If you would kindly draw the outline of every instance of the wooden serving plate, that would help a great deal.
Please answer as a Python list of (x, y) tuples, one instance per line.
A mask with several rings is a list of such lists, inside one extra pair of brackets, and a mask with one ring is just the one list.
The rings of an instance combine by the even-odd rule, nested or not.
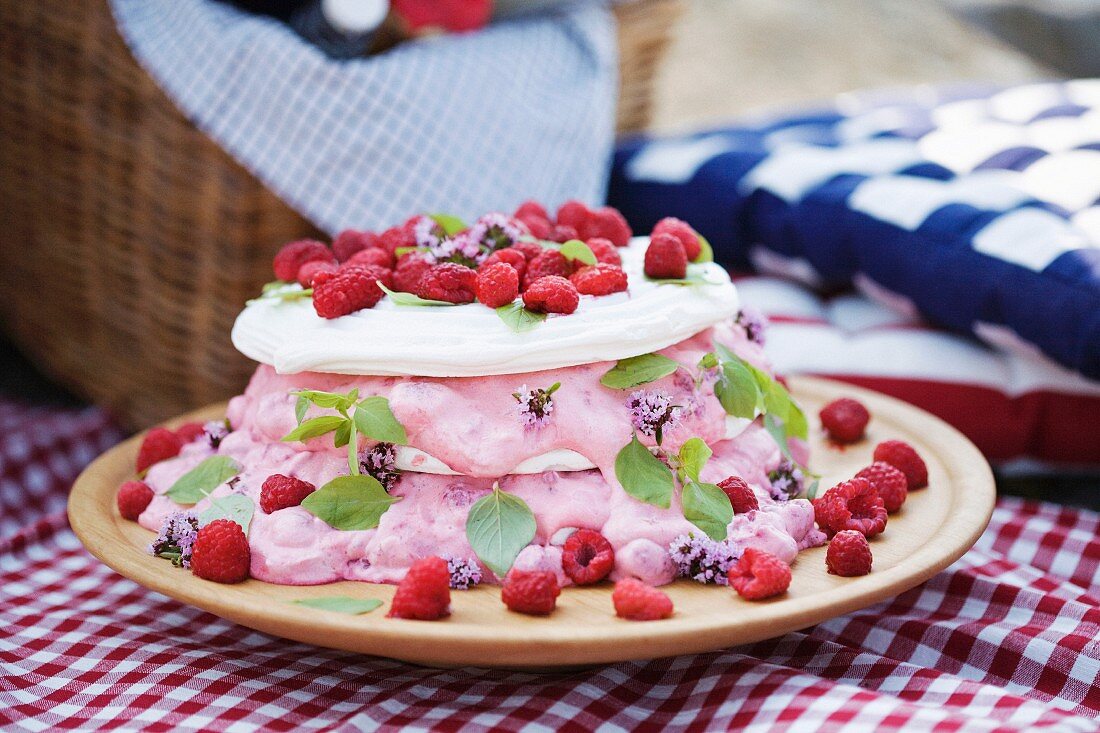
[[(437, 666), (475, 666), (534, 668), (584, 665), (700, 652), (774, 637), (874, 604), (920, 584), (967, 552), (986, 527), (996, 499), (991, 469), (972, 443), (941, 420), (904, 402), (852, 386), (813, 378), (790, 379), (793, 392), (810, 417), (813, 467), (823, 474), (822, 491), (869, 464), (875, 443), (895, 437), (914, 445), (929, 466), (930, 487), (912, 493), (900, 513), (891, 516), (886, 532), (872, 541), (874, 572), (861, 578), (842, 578), (826, 574), (824, 547), (801, 552), (793, 567), (793, 579), (788, 594), (766, 602), (744, 602), (729, 588), (679, 581), (666, 588), (677, 609), (672, 618), (654, 622), (629, 622), (614, 616), (610, 584), (564, 590), (551, 617), (530, 617), (508, 611), (501, 602), (499, 587), (487, 586), (452, 593), (452, 616), (436, 623), (386, 618), (394, 587), (349, 581), (310, 587), (279, 586), (251, 579), (239, 585), (221, 585), (200, 579), (144, 551), (154, 535), (120, 516), (114, 499), (118, 485), (132, 476), (140, 435), (105, 453), (85, 470), (73, 487), (68, 505), (71, 526), (90, 552), (119, 573), (151, 589), (248, 627), (303, 642)], [(843, 450), (826, 444), (815, 416), (822, 405), (841, 395), (859, 398), (873, 415), (866, 440)], [(290, 604), (296, 599), (337, 595), (381, 599), (387, 604), (371, 613), (353, 616)], [(213, 405), (175, 422), (221, 418), (225, 405)]]

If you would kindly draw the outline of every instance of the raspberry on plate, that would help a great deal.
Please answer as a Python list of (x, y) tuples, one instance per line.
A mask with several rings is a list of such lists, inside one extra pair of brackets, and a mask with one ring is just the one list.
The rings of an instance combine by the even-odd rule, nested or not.
[(587, 240), (586, 244), (593, 253), (598, 262), (612, 265), (621, 266), (622, 262), (621, 257), (615, 246), (610, 240), (600, 237), (595, 237)]
[(562, 554), (562, 566), (566, 575), (577, 585), (589, 585), (599, 582), (609, 575), (614, 566), (614, 550), (609, 541), (599, 532), (588, 529), (579, 529), (570, 535), (564, 544)]
[[(491, 308), (495, 308), (506, 305), (514, 301), (519, 294), (519, 274), (513, 266), (503, 261), (499, 261), (486, 267), (482, 267), (477, 274), (477, 297), (480, 302)], [(522, 255), (517, 254), (522, 260)]]
[(439, 557), (433, 556), (416, 561), (408, 570), (405, 577), (399, 584), (390, 606), (387, 617), (420, 620), (436, 620), (450, 614), (450, 581), (451, 577), (447, 562)]
[(556, 599), (560, 593), (556, 575), (550, 571), (524, 571), (513, 569), (505, 577), (502, 589), (502, 601), (511, 611), (532, 615), (548, 615), (556, 608)]
[(366, 265), (372, 265), (388, 269), (392, 269), (395, 265), (396, 259), (393, 253), (380, 247), (371, 247), (359, 251), (350, 256), (344, 264), (344, 267), (357, 264)]
[(845, 577), (861, 576), (870, 573), (873, 559), (871, 551), (867, 538), (859, 532), (854, 530), (844, 530), (836, 534), (829, 543), (826, 556), (826, 565), (829, 573)]
[(688, 260), (683, 246), (675, 236), (668, 234), (657, 234), (652, 237), (644, 255), (644, 272), (648, 277), (658, 279), (679, 279), (686, 277)]
[(590, 213), (581, 226), (576, 227), (581, 239), (604, 238), (610, 241), (617, 247), (627, 246), (632, 235), (632, 231), (625, 218), (617, 209), (609, 206), (604, 206)]
[(673, 603), (667, 594), (634, 578), (626, 578), (616, 582), (612, 595), (612, 600), (617, 616), (625, 619), (637, 621), (647, 621), (663, 619), (671, 616), (673, 612)]
[(539, 278), (551, 275), (555, 275), (567, 278), (573, 272), (573, 266), (569, 261), (560, 251), (552, 249), (546, 249), (528, 262), (523, 284), (524, 290)]
[(117, 496), (117, 505), (122, 516), (126, 519), (136, 521), (141, 513), (148, 507), (154, 495), (152, 489), (145, 483), (141, 481), (127, 481), (120, 485)]
[(195, 422), (190, 422), (182, 425), (176, 428), (174, 431), (184, 445), (198, 439), (205, 435), (205, 428), (203, 423)]
[(840, 398), (829, 403), (820, 411), (819, 416), (822, 424), (831, 439), (839, 443), (854, 443), (863, 438), (866, 427), (870, 419), (870, 415), (866, 407), (856, 400), (849, 398)]
[(338, 262), (342, 263), (348, 260), (356, 253), (367, 248), (380, 246), (378, 236), (372, 232), (352, 229), (347, 229), (338, 233), (332, 243), (332, 251)]
[(729, 584), (739, 595), (747, 600), (761, 600), (784, 593), (788, 589), (791, 579), (791, 571), (789, 565), (773, 555), (749, 546), (736, 563), (729, 568), (727, 575)]
[(687, 257), (689, 261), (695, 261), (701, 254), (701, 245), (698, 234), (689, 224), (675, 217), (666, 217), (658, 222), (652, 230), (651, 237), (658, 234), (669, 234), (677, 238), (683, 246)]
[(389, 279), (389, 271), (367, 265), (345, 266), (335, 273), (321, 272), (314, 277), (312, 301), (317, 315), (323, 318), (331, 319), (350, 314), (363, 309), (370, 308), (377, 304), (383, 296), (383, 292), (378, 286), (377, 281)]
[(599, 263), (594, 266), (584, 266), (569, 276), (569, 280), (573, 283), (579, 293), (585, 295), (601, 296), (626, 291), (628, 286), (628, 279), (626, 273), (617, 265)]
[(275, 276), (278, 280), (286, 282), (296, 282), (298, 275), (298, 271), (304, 263), (315, 260), (328, 261), (336, 260), (333, 253), (324, 243), (314, 240), (307, 239), (294, 241), (284, 245), (275, 256), (273, 262), (273, 268)]
[(830, 537), (841, 531), (850, 529), (858, 531), (869, 537), (879, 534), (885, 529), (887, 522), (887, 513), (883, 501), (869, 481), (864, 478), (853, 478), (831, 488), (813, 502), (816, 520), (821, 529)]
[(528, 309), (536, 312), (570, 314), (574, 312), (579, 304), (579, 295), (576, 288), (570, 281), (563, 277), (551, 275), (542, 277), (532, 283), (523, 293), (523, 302)]
[(260, 507), (264, 512), (269, 514), (281, 509), (297, 506), (301, 504), (304, 499), (317, 489), (313, 484), (294, 477), (290, 477), (282, 474), (272, 474), (262, 483), (260, 498)]
[(877, 461), (857, 472), (856, 477), (868, 480), (881, 498), (888, 513), (893, 513), (899, 510), (907, 498), (908, 481), (904, 473), (890, 464), (881, 461)]
[(875, 449), (873, 455), (875, 461), (881, 461), (894, 466), (904, 473), (908, 481), (908, 489), (912, 490), (922, 488), (928, 485), (928, 476), (926, 464), (917, 452), (908, 444), (899, 440), (889, 440), (878, 444)]
[(415, 294), (421, 298), (459, 304), (471, 303), (476, 299), (478, 280), (477, 271), (459, 264), (447, 262), (436, 265), (425, 272), (415, 289)]
[(401, 292), (414, 293), (416, 288), (424, 274), (434, 266), (434, 261), (428, 254), (419, 252), (412, 252), (402, 255), (398, 260), (393, 275), (393, 290)]
[(140, 475), (153, 465), (178, 455), (184, 443), (178, 434), (165, 428), (158, 427), (150, 430), (146, 435), (141, 444), (136, 461), (136, 470)]
[(199, 529), (194, 542), (191, 558), (192, 573), (198, 577), (216, 582), (230, 584), (241, 582), (248, 578), (250, 565), (250, 548), (243, 530), (240, 525), (230, 519), (216, 519)]
[(300, 285), (304, 288), (312, 287), (314, 278), (321, 272), (334, 273), (340, 268), (336, 264), (330, 261), (316, 260), (304, 263), (298, 271), (297, 280)]
[(717, 484), (730, 500), (735, 514), (741, 514), (759, 509), (759, 502), (755, 493), (745, 480), (737, 476), (731, 476)]

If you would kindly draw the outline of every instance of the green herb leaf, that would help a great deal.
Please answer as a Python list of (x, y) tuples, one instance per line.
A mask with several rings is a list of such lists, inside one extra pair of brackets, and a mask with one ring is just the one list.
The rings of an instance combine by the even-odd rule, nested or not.
[(395, 291), (388, 288), (379, 280), (377, 283), (380, 289), (384, 291), (395, 305), (404, 306), (423, 306), (427, 307), (448, 306), (454, 306), (458, 304), (449, 302), (436, 300), (424, 299), (414, 294), (410, 293)]
[(395, 257), (400, 258), (402, 255), (414, 252), (421, 252), (428, 251), (426, 247), (414, 246), (399, 246), (401, 247), (396, 247), (394, 251)]
[(535, 312), (525, 308), (521, 299), (511, 303), (494, 309), (500, 318), (513, 332), (520, 333), (530, 331), (546, 320), (546, 314)]
[(443, 213), (429, 214), (429, 217), (442, 227), (445, 233), (449, 236), (456, 234), (468, 228), (467, 224), (461, 219), (453, 215)]
[(764, 417), (764, 427), (774, 440), (784, 456), (793, 462), (797, 464), (790, 451), (788, 441), (787, 432), (781, 420), (771, 413), (767, 413)]
[(408, 440), (406, 430), (394, 416), (385, 397), (379, 396), (373, 396), (365, 399), (356, 405), (354, 416), (355, 423), (360, 433), (373, 440), (404, 445)]
[(168, 490), (167, 497), (180, 504), (195, 504), (216, 488), (240, 472), (240, 466), (232, 459), (227, 456), (215, 455), (206, 459), (178, 479)]
[(341, 423), (334, 433), (334, 447), (340, 448), (349, 445), (353, 421), (341, 418)]
[(727, 414), (740, 418), (754, 419), (758, 409), (763, 407), (762, 396), (753, 375), (740, 360), (722, 362), (722, 371), (714, 387), (714, 392)]
[(701, 358), (698, 366), (701, 369), (710, 369), (719, 365), (719, 361), (716, 355), (712, 352), (708, 352)]
[(527, 504), (520, 498), (500, 490), (499, 484), (494, 484), (493, 492), (479, 500), (469, 510), (466, 525), (467, 538), (477, 557), (497, 575), (503, 578), (511, 567), (520, 551), (535, 538), (536, 524), (534, 516)]
[(368, 475), (338, 476), (305, 498), (301, 505), (307, 511), (336, 529), (343, 530), (363, 530), (377, 527), (381, 517), (389, 507), (400, 498), (388, 495), (377, 480)]
[(563, 243), (560, 249), (561, 254), (569, 260), (574, 260), (579, 261), (586, 265), (595, 265), (597, 262), (597, 258), (586, 243), (577, 239), (572, 239)]
[(348, 449), (348, 462), (350, 474), (354, 476), (360, 474), (360, 465), (358, 449), (358, 444), (357, 427), (354, 419), (348, 421), (349, 431), (349, 436), (347, 445)]
[(285, 442), (291, 442), (304, 441), (321, 436), (339, 429), (348, 419), (341, 416), (322, 416), (304, 421), (296, 428), (281, 439)]
[(685, 519), (700, 528), (712, 539), (717, 541), (726, 540), (728, 525), (733, 517), (733, 509), (729, 498), (718, 486), (708, 483), (700, 483), (693, 481), (684, 486), (682, 501)]
[(383, 602), (379, 599), (367, 598), (354, 598), (346, 596), (333, 596), (329, 597), (308, 598), (292, 601), (294, 604), (312, 608), (351, 615), (358, 615), (368, 613), (382, 606)]
[(641, 501), (663, 508), (669, 508), (674, 488), (673, 475), (671, 469), (651, 453), (649, 449), (639, 442), (636, 433), (630, 441), (617, 455), (615, 463), (615, 473), (618, 480), (628, 494)]
[(650, 353), (619, 360), (615, 366), (601, 377), (601, 384), (612, 389), (626, 389), (657, 380), (675, 372), (680, 365), (675, 361), (657, 353)]
[(319, 407), (332, 409), (347, 410), (353, 405), (358, 398), (358, 388), (345, 393), (337, 393), (314, 390), (297, 390), (290, 393), (305, 399)]
[(700, 254), (692, 261), (695, 263), (714, 262), (714, 256), (713, 249), (708, 240), (703, 235), (696, 233), (700, 244)]
[(210, 506), (201, 513), (198, 518), (201, 527), (216, 519), (229, 519), (237, 523), (247, 535), (255, 510), (255, 505), (252, 499), (245, 495), (235, 493), (219, 497), (211, 497)]
[(807, 498), (811, 501), (815, 499), (820, 485), (820, 479), (815, 479), (811, 485), (807, 488), (806, 494)]
[(679, 465), (681, 470), (694, 481), (699, 481), (699, 474), (713, 453), (705, 441), (697, 437), (693, 437), (683, 443), (678, 453)]
[(295, 412), (296, 422), (299, 426), (301, 424), (308, 410), (311, 401), (303, 395), (299, 395), (296, 400), (295, 407)]
[(685, 278), (655, 278), (645, 277), (646, 280), (659, 284), (686, 286), (713, 284), (704, 274), (705, 270), (693, 264), (689, 264)]

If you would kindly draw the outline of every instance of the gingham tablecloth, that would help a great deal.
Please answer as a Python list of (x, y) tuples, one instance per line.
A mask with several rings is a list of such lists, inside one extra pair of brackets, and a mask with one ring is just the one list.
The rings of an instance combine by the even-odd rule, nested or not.
[(1007, 731), (1011, 730), (1096, 731), (1100, 725), (1100, 514), (1003, 498), (979, 544), (946, 572), (891, 601), (774, 640), (707, 654), (544, 674), (468, 669), (442, 671), (303, 645), (251, 631), (143, 589), (88, 556), (67, 526), (63, 506), (67, 488), (82, 465), (121, 436), (99, 411), (32, 408), (0, 399), (0, 729), (9, 730), (106, 729), (150, 730), (357, 730), (400, 727), (447, 730), (639, 730), (652, 728), (851, 731), (886, 730)]

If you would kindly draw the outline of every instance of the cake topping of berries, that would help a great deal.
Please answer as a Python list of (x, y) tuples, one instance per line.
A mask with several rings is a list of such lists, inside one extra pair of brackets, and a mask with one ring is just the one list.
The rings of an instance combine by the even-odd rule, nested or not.
[(888, 440), (876, 445), (873, 456), (875, 461), (881, 461), (894, 466), (904, 473), (908, 481), (908, 489), (912, 490), (922, 488), (928, 485), (928, 474), (926, 464), (914, 448), (902, 441), (898, 440)]
[(177, 456), (182, 448), (183, 442), (178, 434), (165, 428), (156, 427), (150, 430), (146, 435), (141, 444), (136, 461), (136, 471), (141, 474), (157, 463)]
[(332, 243), (332, 251), (338, 262), (342, 263), (348, 260), (351, 256), (360, 251), (368, 248), (381, 246), (378, 236), (371, 232), (352, 229), (345, 229), (337, 234)]
[(312, 299), (316, 314), (322, 318), (331, 319), (350, 314), (363, 309), (371, 308), (381, 300), (383, 292), (378, 286), (378, 281), (388, 278), (388, 272), (372, 266), (355, 265), (344, 267), (334, 273), (321, 272), (314, 277)]
[(325, 261), (331, 261), (335, 260), (333, 253), (324, 243), (314, 240), (305, 239), (291, 242), (284, 245), (275, 256), (273, 263), (274, 274), (277, 279), (284, 282), (297, 282), (299, 269), (307, 262), (316, 260)]
[(605, 206), (591, 212), (578, 231), (581, 239), (603, 238), (608, 240), (618, 247), (627, 246), (632, 235), (632, 230), (623, 215), (615, 208)]
[(717, 484), (731, 501), (735, 514), (742, 514), (759, 509), (759, 501), (754, 491), (743, 478), (736, 476), (731, 476)]
[(199, 529), (194, 541), (191, 557), (191, 571), (198, 577), (220, 583), (232, 584), (241, 582), (248, 578), (250, 565), (250, 551), (247, 539), (241, 526), (236, 522), (229, 519), (216, 519)]
[(476, 299), (478, 280), (477, 272), (463, 265), (447, 262), (435, 266), (425, 272), (415, 289), (415, 294), (421, 298), (459, 304), (471, 303)]
[(525, 289), (542, 277), (554, 275), (566, 278), (572, 273), (573, 267), (569, 261), (559, 250), (547, 249), (529, 261), (525, 275), (524, 284)]
[(509, 248), (498, 250), (489, 255), (479, 267), (479, 273), (484, 271), (494, 264), (503, 263), (510, 265), (517, 273), (521, 283), (526, 272), (528, 259), (523, 252), (513, 246)]
[(554, 275), (548, 275), (537, 279), (527, 287), (522, 296), (525, 307), (533, 312), (544, 313), (571, 314), (576, 310), (579, 304), (579, 295), (575, 286), (566, 278)]
[(357, 252), (346, 260), (343, 266), (360, 265), (371, 265), (387, 269), (391, 269), (395, 266), (396, 258), (394, 254), (380, 247), (370, 247)]
[(117, 494), (117, 505), (121, 515), (126, 519), (136, 521), (142, 512), (147, 508), (153, 497), (153, 491), (146, 483), (139, 481), (128, 481), (121, 485)]
[[(477, 299), (483, 304), (491, 308), (496, 308), (513, 302), (519, 296), (519, 286), (520, 278), (517, 269), (504, 261), (500, 261), (486, 267), (482, 266), (477, 275)], [(522, 255), (516, 254), (522, 260)]]
[(647, 277), (658, 279), (680, 279), (686, 277), (688, 260), (684, 247), (676, 237), (670, 234), (657, 234), (651, 238), (644, 257), (644, 271)]
[(791, 571), (789, 565), (773, 555), (749, 546), (736, 564), (729, 568), (728, 577), (729, 585), (742, 597), (748, 600), (761, 600), (779, 595), (787, 591), (791, 581)]
[(446, 560), (433, 556), (416, 561), (409, 569), (397, 588), (388, 613), (388, 617), (421, 620), (437, 620), (450, 614), (450, 590), (451, 574)]
[(401, 256), (393, 273), (393, 289), (400, 292), (415, 293), (416, 288), (424, 274), (434, 266), (434, 261), (429, 254), (418, 252), (410, 252)]
[(837, 533), (831, 540), (827, 548), (826, 565), (829, 573), (845, 577), (861, 576), (870, 573), (873, 559), (871, 550), (867, 539), (862, 533), (852, 530), (844, 530)]
[(521, 420), (526, 428), (539, 428), (549, 423), (554, 408), (553, 395), (562, 385), (559, 381), (547, 388), (530, 388), (525, 384), (521, 385), (512, 395), (517, 401), (517, 410)]
[(662, 234), (672, 235), (678, 239), (684, 248), (688, 261), (694, 261), (701, 255), (701, 245), (698, 234), (689, 224), (675, 217), (667, 217), (657, 222), (652, 231), (651, 236)]
[(609, 541), (599, 532), (588, 529), (577, 529), (565, 542), (562, 553), (562, 566), (566, 575), (577, 585), (589, 585), (599, 582), (609, 575), (614, 566), (614, 551)]
[(626, 578), (616, 582), (612, 595), (612, 600), (617, 616), (625, 619), (637, 621), (647, 621), (663, 619), (671, 616), (674, 610), (672, 601), (667, 594), (634, 578)]
[(602, 296), (626, 291), (628, 287), (628, 279), (626, 274), (619, 266), (602, 263), (598, 263), (594, 266), (585, 266), (580, 268), (570, 276), (570, 280), (581, 295)]
[(537, 202), (528, 200), (521, 204), (514, 213), (514, 217), (525, 225), (533, 236), (539, 239), (549, 239), (552, 233), (553, 225), (545, 208)]
[(555, 609), (560, 590), (555, 573), (543, 570), (527, 571), (512, 569), (504, 579), (501, 596), (504, 603), (510, 610), (530, 615), (548, 615)]
[(556, 215), (556, 225), (562, 225), (569, 226), (578, 232), (591, 215), (591, 211), (586, 204), (577, 200), (570, 200), (563, 203), (559, 208)]
[(269, 514), (279, 510), (300, 505), (304, 499), (315, 491), (316, 487), (312, 484), (297, 478), (279, 474), (273, 474), (264, 481), (261, 488), (260, 501), (260, 507), (264, 512)]
[(299, 267), (297, 282), (304, 288), (308, 288), (312, 287), (314, 280), (320, 272), (334, 273), (340, 268), (335, 263), (327, 261), (317, 260), (304, 263), (300, 269)]
[(856, 474), (856, 478), (862, 478), (868, 480), (881, 498), (888, 513), (893, 513), (899, 510), (907, 498), (908, 481), (904, 473), (895, 467), (885, 462), (877, 461), (862, 469)]
[(836, 442), (846, 444), (856, 442), (863, 438), (866, 427), (870, 419), (870, 415), (866, 407), (856, 400), (849, 398), (839, 398), (829, 403), (820, 411), (819, 416), (823, 426), (830, 438)]
[(815, 519), (822, 530), (830, 536), (847, 529), (858, 531), (869, 538), (883, 532), (887, 523), (887, 513), (882, 500), (869, 481), (863, 478), (854, 478), (836, 485), (814, 500)]

